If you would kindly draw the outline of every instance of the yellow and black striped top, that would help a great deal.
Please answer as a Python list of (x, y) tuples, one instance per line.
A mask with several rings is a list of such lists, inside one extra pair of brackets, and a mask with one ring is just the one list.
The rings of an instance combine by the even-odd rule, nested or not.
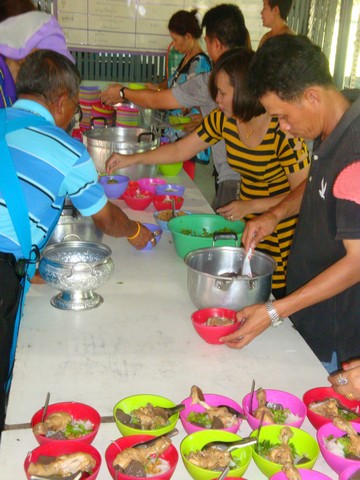
[[(210, 113), (198, 128), (197, 133), (202, 140), (212, 145), (223, 139), (225, 141), (228, 163), (235, 170), (241, 174), (240, 200), (248, 200), (276, 196), (290, 192), (290, 186), (286, 175), (302, 170), (309, 165), (310, 160), (305, 142), (301, 140), (288, 138), (285, 133), (280, 130), (277, 117), (272, 118), (267, 131), (261, 143), (256, 148), (249, 148), (240, 140), (237, 128), (236, 119), (227, 117), (218, 109)], [(272, 256), (278, 264), (273, 277), (273, 289), (285, 287), (287, 261), (296, 223), (297, 217), (290, 217), (279, 223), (274, 233), (266, 237), (263, 242), (259, 243), (257, 249)], [(256, 215), (248, 215), (243, 220), (248, 220)]]

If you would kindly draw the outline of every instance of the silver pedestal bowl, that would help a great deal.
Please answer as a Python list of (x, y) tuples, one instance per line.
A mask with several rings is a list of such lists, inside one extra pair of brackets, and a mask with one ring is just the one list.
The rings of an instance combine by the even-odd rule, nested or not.
[(54, 307), (65, 310), (86, 310), (95, 308), (103, 302), (103, 298), (93, 291), (100, 286), (106, 283), (111, 277), (114, 267), (114, 263), (110, 256), (112, 252), (108, 246), (99, 243), (82, 241), (66, 241), (47, 246), (43, 251), (39, 266), (39, 270), (40, 274), (47, 284), (61, 291), (51, 299), (51, 303)]

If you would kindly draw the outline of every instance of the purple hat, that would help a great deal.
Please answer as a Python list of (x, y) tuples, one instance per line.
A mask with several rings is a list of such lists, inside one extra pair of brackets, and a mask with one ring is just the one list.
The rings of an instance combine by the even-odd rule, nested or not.
[(351, 164), (342, 170), (336, 179), (334, 184), (333, 191), (335, 197), (341, 199), (350, 200), (360, 204), (360, 161)]
[(23, 59), (35, 49), (47, 49), (55, 51), (65, 56), (74, 63), (74, 59), (66, 46), (66, 42), (64, 34), (56, 18), (44, 12), (32, 11), (23, 14), (11, 17), (0, 23), (0, 53), (7, 58), (18, 60)]

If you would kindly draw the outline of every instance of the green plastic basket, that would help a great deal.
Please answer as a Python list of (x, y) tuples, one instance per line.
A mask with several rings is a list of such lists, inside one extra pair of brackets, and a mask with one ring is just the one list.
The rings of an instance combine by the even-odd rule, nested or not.
[[(216, 246), (240, 246), (242, 236), (245, 226), (244, 221), (229, 221), (220, 215), (212, 214), (194, 214), (185, 216), (177, 217), (169, 221), (168, 228), (172, 234), (175, 247), (177, 254), (181, 257), (185, 257), (186, 254), (194, 250)], [(221, 233), (228, 234), (223, 238), (217, 237), (214, 243), (214, 233)], [(232, 233), (237, 236), (228, 235)]]

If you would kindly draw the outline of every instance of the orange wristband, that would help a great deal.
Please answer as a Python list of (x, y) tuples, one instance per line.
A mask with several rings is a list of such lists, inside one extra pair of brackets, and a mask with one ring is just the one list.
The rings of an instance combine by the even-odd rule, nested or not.
[(140, 232), (141, 226), (139, 222), (135, 222), (137, 223), (137, 230), (135, 234), (129, 237), (127, 237), (127, 240), (132, 240), (136, 238), (139, 234)]

